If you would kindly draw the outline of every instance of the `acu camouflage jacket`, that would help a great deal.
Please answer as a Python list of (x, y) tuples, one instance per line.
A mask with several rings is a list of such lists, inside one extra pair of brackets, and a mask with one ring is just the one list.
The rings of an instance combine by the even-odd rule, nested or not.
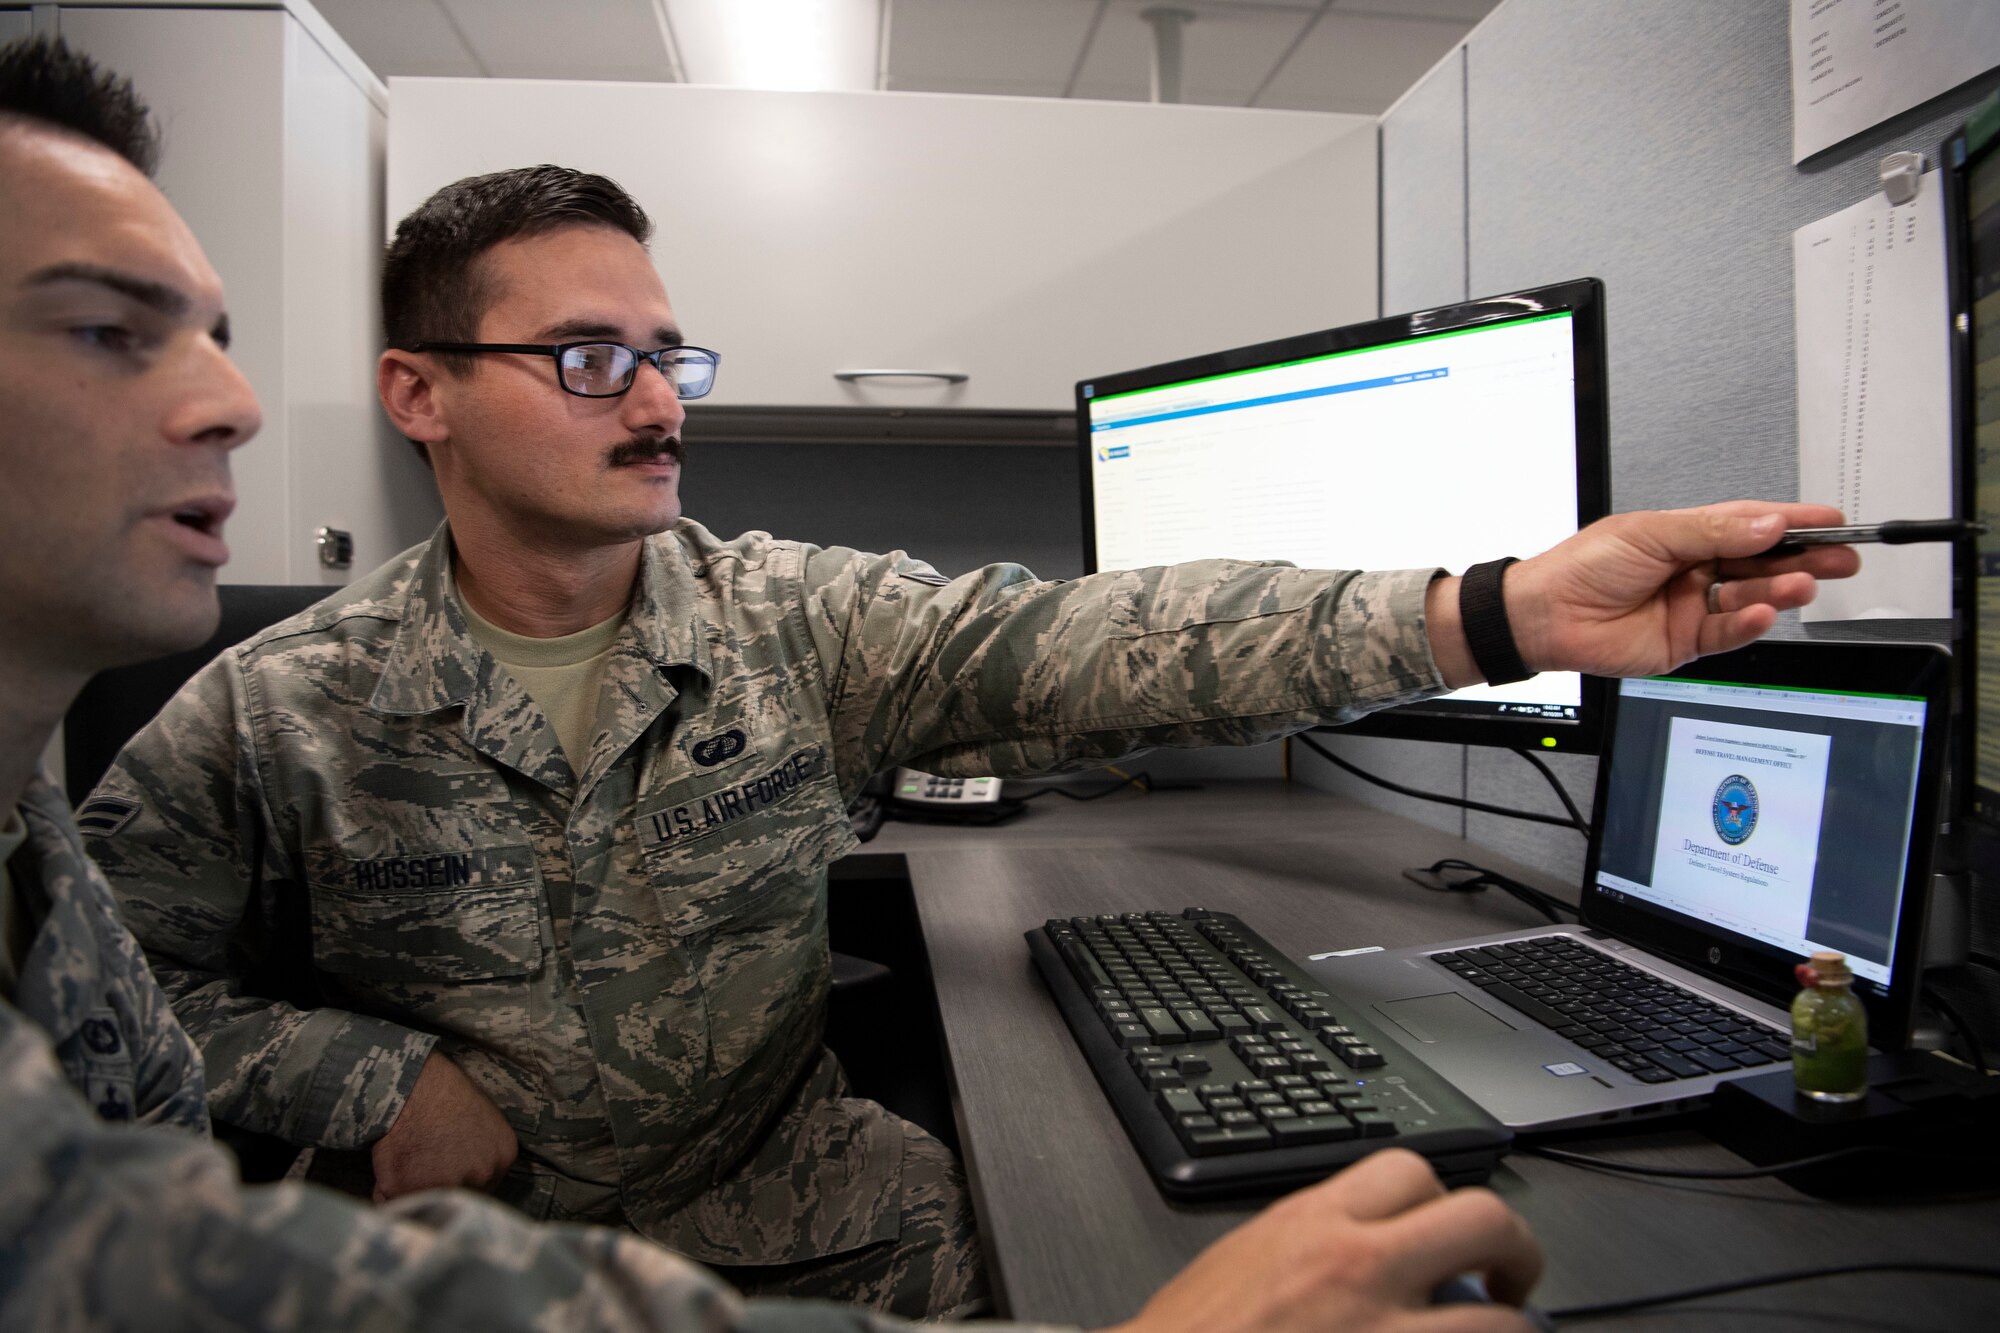
[[(209, 1141), (200, 1063), (84, 851), (66, 802), (52, 784), (38, 778), (22, 803), (30, 837), (9, 864), (41, 923), (22, 970), (16, 1005), (0, 1003), (0, 1302), (0, 1328), (28, 1333), (158, 1333), (178, 1329), (328, 1331), (577, 1329), (625, 1333), (891, 1333), (912, 1327), (859, 1309), (812, 1302), (743, 1301), (710, 1273), (619, 1231), (536, 1225), (471, 1193), (433, 1191), (373, 1210), (318, 1188), (288, 1184), (245, 1190), (228, 1156)], [(987, 1325), (1007, 1333), (1038, 1333), (1029, 1325)]]
[[(471, 638), (451, 590), (449, 531), (217, 659), (127, 749), (85, 810), (107, 834), (92, 845), (182, 1020), (203, 1048), (216, 1118), (312, 1144), (359, 1148), (386, 1132), (434, 1043), (493, 1099), (518, 1132), (523, 1154), (500, 1194), (538, 1216), (619, 1220), (704, 1262), (769, 1265), (832, 1254), (897, 1235), (901, 1135), (879, 1107), (843, 1098), (821, 1044), (829, 975), (823, 868), (854, 845), (843, 808), (869, 774), (903, 762), (942, 774), (1024, 774), (1097, 764), (1145, 747), (1255, 742), (1441, 689), (1421, 615), (1430, 570), (1361, 575), (1219, 561), (1045, 583), (1016, 566), (993, 566), (950, 581), (913, 559), (816, 548), (752, 533), (726, 543), (686, 520), (647, 542), (629, 616), (607, 666), (594, 746), (578, 773), (514, 678)], [(272, 966), (285, 940), (310, 934), (310, 966)]]
[(110, 889), (86, 856), (66, 799), (47, 778), (36, 776), (20, 803), (28, 837), (8, 865), (14, 882), (40, 924), (21, 969), (13, 1005), (46, 1038), (68, 1083), (100, 1119), (109, 1123), (166, 1124), (206, 1137), (209, 1125), (200, 1056), (176, 1019), (136, 942), (119, 921)]

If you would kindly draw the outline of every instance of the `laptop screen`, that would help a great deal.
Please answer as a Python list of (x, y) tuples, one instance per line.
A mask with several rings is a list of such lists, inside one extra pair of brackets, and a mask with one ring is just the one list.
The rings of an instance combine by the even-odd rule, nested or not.
[(1895, 963), (1928, 711), (1924, 697), (1700, 679), (1696, 662), (1688, 675), (1622, 682), (1607, 763), (1616, 767), (1604, 787), (1593, 888), (1611, 902), (1710, 936), (1802, 960), (1815, 949), (1836, 949), (1849, 957), (1859, 993), (1887, 993)]

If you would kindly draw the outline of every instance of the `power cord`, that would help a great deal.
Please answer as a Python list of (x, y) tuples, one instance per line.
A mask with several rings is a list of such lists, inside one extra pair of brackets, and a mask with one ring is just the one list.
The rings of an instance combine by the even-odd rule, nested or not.
[(1571, 818), (1547, 815), (1504, 807), (1407, 787), (1376, 775), (1340, 757), (1314, 740), (1308, 733), (1296, 733), (1293, 738), (1335, 766), (1369, 783), (1407, 797), (1504, 817), (1568, 828), (1588, 836), (1588, 827)]
[[(1406, 870), (1403, 875), (1423, 887), (1442, 892), (1477, 892), (1489, 887), (1498, 888), (1535, 909), (1555, 924), (1564, 924), (1558, 911), (1581, 917), (1579, 910), (1563, 900), (1504, 875), (1460, 858), (1443, 858), (1421, 871)], [(1463, 880), (1449, 880), (1443, 875), (1446, 870), (1463, 870), (1475, 872)], [(1436, 885), (1425, 883), (1420, 874), (1434, 875), (1440, 881)]]
[(1589, 823), (1553, 771), (1540, 756), (1526, 749), (1514, 749), (1514, 753), (1535, 767), (1543, 775), (1569, 815), (1573, 827), (1588, 838), (1590, 832)]
[(1896, 1145), (1859, 1145), (1765, 1166), (1744, 1168), (1686, 1168), (1644, 1165), (1538, 1145), (1518, 1146), (1513, 1151), (1568, 1165), (1622, 1174), (1677, 1179), (1722, 1181), (1768, 1177), (1866, 1154), (1883, 1152), (1922, 1157), (1935, 1155)]
[(1121, 769), (1106, 765), (1105, 771), (1116, 775), (1120, 780), (1109, 787), (1089, 792), (1080, 793), (1058, 785), (1045, 786), (1019, 798), (1025, 802), (1049, 795), (1058, 795), (1074, 801), (1092, 801), (1102, 799), (1130, 787), (1135, 787), (1147, 794), (1163, 791), (1202, 789), (1202, 784), (1189, 782), (1156, 782), (1148, 772), (1126, 773)]
[(1544, 1311), (1554, 1321), (1579, 1321), (1609, 1317), (1651, 1307), (1684, 1302), (1755, 1289), (1835, 1277), (1871, 1273), (1907, 1273), (2000, 1280), (2000, 1267), (1923, 1261), (1868, 1261), (1854, 1264), (1787, 1271), (1629, 1299)]

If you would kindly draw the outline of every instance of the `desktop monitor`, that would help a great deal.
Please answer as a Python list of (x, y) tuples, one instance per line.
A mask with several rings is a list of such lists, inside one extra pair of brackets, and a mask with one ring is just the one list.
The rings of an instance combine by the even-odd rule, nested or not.
[[(1302, 567), (1370, 570), (1443, 565), (1456, 573), (1483, 560), (1543, 551), (1607, 512), (1607, 427), (1601, 282), (1584, 279), (1083, 380), (1077, 387), (1086, 559), (1090, 572), (1213, 558), (1283, 560)], [(1478, 686), (1366, 717), (1345, 732), (1595, 754), (1602, 729), (1605, 681), (1550, 671), (1511, 686)]]
[(1958, 749), (1956, 813), (1962, 823), (1971, 868), (1990, 878), (2000, 878), (2000, 102), (1989, 101), (1967, 126), (1945, 143), (1943, 151), (1953, 390), (1953, 433), (1959, 465), (1960, 512), (1988, 524), (1986, 536), (1960, 546), (1957, 573), (1960, 742)]

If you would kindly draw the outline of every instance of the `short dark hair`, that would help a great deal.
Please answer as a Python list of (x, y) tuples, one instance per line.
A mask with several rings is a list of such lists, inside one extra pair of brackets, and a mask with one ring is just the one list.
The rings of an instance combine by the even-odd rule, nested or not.
[(160, 154), (160, 138), (150, 110), (128, 79), (101, 69), (85, 55), (70, 50), (61, 38), (30, 37), (0, 46), (0, 118), (18, 115), (91, 140), (113, 152), (149, 177), (155, 172)]
[[(619, 185), (605, 177), (546, 164), (462, 179), (437, 191), (398, 224), (386, 253), (382, 279), (382, 312), (387, 346), (407, 348), (421, 341), (472, 341), (493, 294), (477, 265), (482, 254), (500, 243), (575, 225), (615, 227), (645, 246), (652, 234), (652, 223), (643, 210)], [(454, 369), (464, 370), (472, 358), (439, 354)]]

